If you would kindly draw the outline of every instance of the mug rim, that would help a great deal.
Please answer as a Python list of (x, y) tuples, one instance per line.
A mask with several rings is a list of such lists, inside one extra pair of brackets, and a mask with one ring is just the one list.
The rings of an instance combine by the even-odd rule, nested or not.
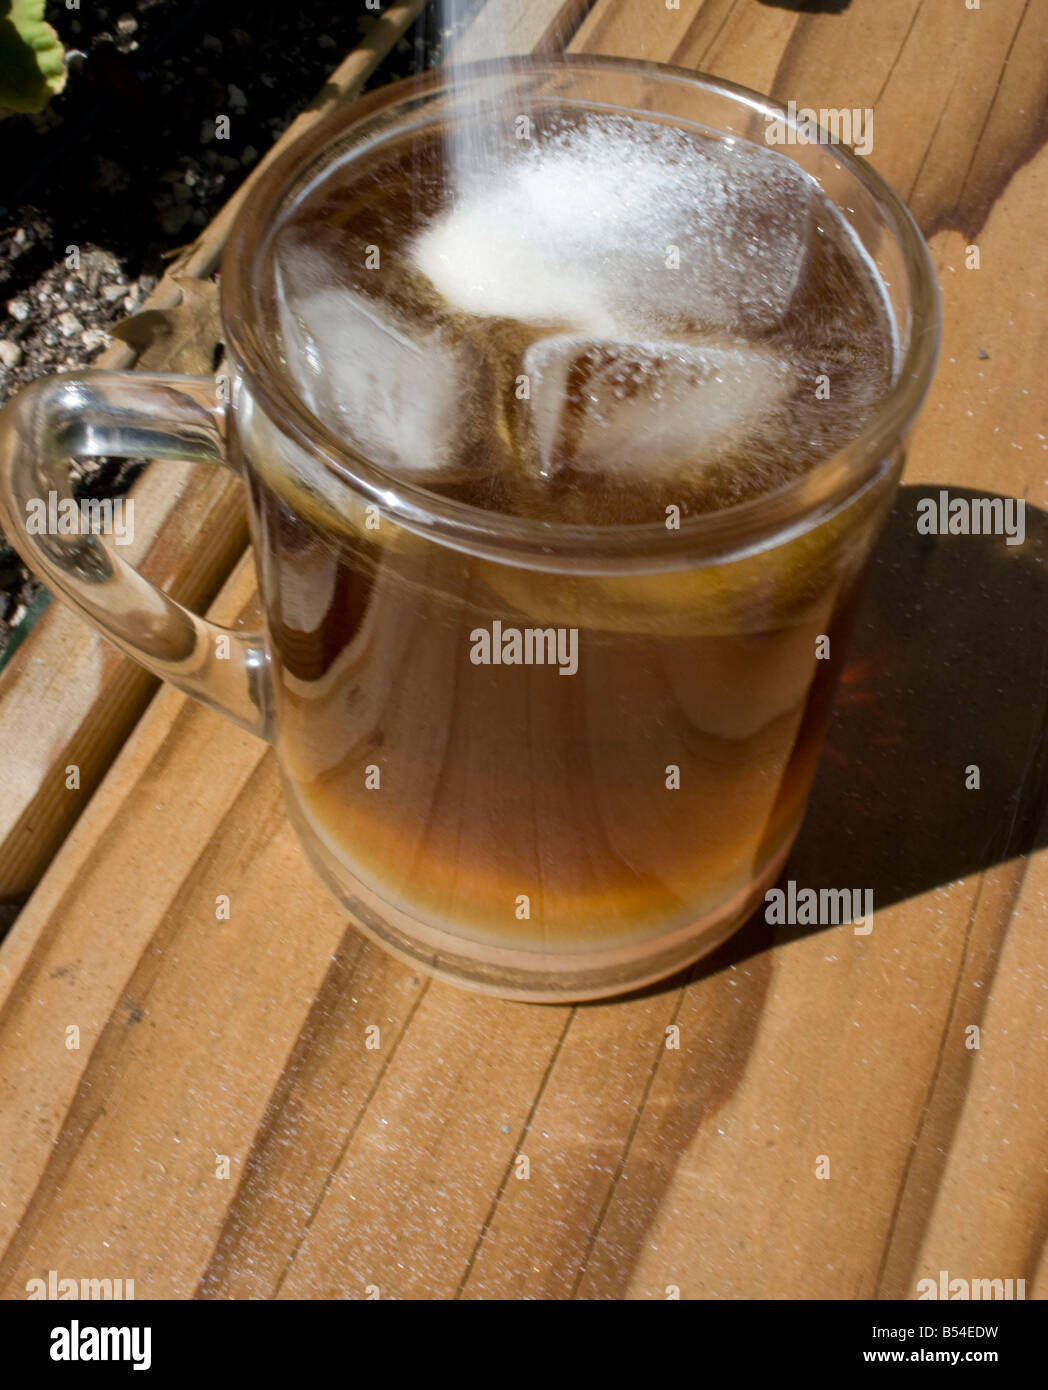
[(908, 208), (867, 160), (843, 143), (832, 142), (833, 158), (871, 194), (901, 252), (907, 278), (911, 332), (893, 382), (862, 430), (838, 449), (776, 489), (725, 508), (681, 518), (673, 531), (662, 521), (600, 525), (548, 520), (493, 511), (437, 493), (368, 459), (317, 418), (302, 401), (288, 372), (276, 366), (271, 348), (252, 330), (261, 316), (254, 266), (285, 196), (328, 145), (374, 114), (459, 88), (472, 77), (554, 76), (567, 70), (602, 70), (701, 87), (714, 95), (790, 124), (786, 106), (751, 89), (701, 72), (648, 60), (568, 53), (555, 58), (526, 56), (449, 66), (383, 86), (332, 111), (296, 139), (260, 173), (233, 222), (221, 263), (220, 304), (227, 351), (252, 397), (278, 429), (322, 465), (328, 475), (366, 498), (408, 530), (485, 552), (654, 561), (660, 556), (678, 566), (685, 551), (692, 562), (776, 543), (807, 530), (862, 491), (899, 448), (927, 393), (937, 360), (940, 334), (939, 292), (928, 248)]

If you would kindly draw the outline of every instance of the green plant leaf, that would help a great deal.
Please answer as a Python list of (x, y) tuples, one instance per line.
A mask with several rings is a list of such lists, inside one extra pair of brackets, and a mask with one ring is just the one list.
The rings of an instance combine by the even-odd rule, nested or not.
[(0, 108), (6, 108), (6, 113), (41, 112), (52, 96), (63, 90), (66, 80), (65, 56), (63, 46), (54, 29), (44, 21), (45, 0), (0, 0)]

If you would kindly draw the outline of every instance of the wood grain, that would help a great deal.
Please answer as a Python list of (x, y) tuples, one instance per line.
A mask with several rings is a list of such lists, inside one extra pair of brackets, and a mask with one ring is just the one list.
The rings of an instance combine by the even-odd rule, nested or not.
[[(694, 65), (807, 104), (875, 107), (875, 162), (909, 195), (931, 239), (946, 309), (943, 363), (912, 446), (906, 490), (875, 569), (805, 828), (787, 872), (802, 882), (875, 883), (874, 931), (774, 929), (758, 918), (686, 977), (626, 1001), (570, 1008), (536, 1007), (470, 996), (413, 974), (358, 936), (312, 877), (284, 816), (273, 758), (261, 745), (169, 689), (156, 696), (0, 951), (0, 1290), (17, 1299), (33, 1274), (135, 1277), (138, 1297), (413, 1297), (664, 1298), (674, 1286), (685, 1297), (913, 1298), (922, 1276), (1026, 1278), (1028, 1297), (1048, 1294), (1048, 1204), (1044, 920), (1048, 895), (1045, 652), (1043, 329), (1036, 318), (1046, 252), (1037, 231), (1048, 159), (1031, 141), (1044, 107), (1044, 21), (1018, 0), (977, 11), (907, 0), (855, 0), (842, 15), (804, 15), (743, 0), (682, 1), (680, 12), (598, 0), (572, 46)], [(906, 511), (924, 484), (1028, 497), (1028, 546), (918, 549)], [(213, 610), (223, 622), (251, 607), (251, 569), (243, 562)], [(980, 802), (958, 790), (967, 761), (987, 772)], [(963, 268), (969, 237), (981, 247), (981, 270)], [(230, 920), (215, 919), (218, 894), (231, 901)], [(67, 1051), (65, 1028), (76, 1025), (81, 1048)]]

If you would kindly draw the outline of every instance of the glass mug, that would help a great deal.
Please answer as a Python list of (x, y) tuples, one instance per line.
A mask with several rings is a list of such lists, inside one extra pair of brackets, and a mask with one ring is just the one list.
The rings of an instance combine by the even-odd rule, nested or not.
[[(411, 965), (481, 991), (523, 1000), (562, 1001), (613, 995), (668, 975), (713, 949), (744, 921), (779, 874), (802, 820), (858, 587), (902, 472), (904, 439), (928, 387), (938, 346), (938, 296), (926, 248), (907, 211), (869, 166), (839, 146), (797, 143), (789, 150), (848, 221), (885, 284), (898, 345), (894, 384), (855, 440), (784, 487), (722, 511), (685, 517), (673, 533), (660, 523), (584, 526), (487, 511), (385, 472), (309, 413), (276, 351), (275, 308), (264, 292), (273, 235), (297, 197), (326, 165), (453, 118), (463, 102), (497, 98), (515, 112), (549, 99), (690, 124), (760, 142), (777, 105), (738, 86), (658, 65), (599, 57), (476, 65), (466, 90), (439, 73), (384, 89), (318, 123), (265, 170), (237, 216), (224, 257), (220, 295), (233, 399), (224, 407), (211, 380), (87, 370), (33, 383), (0, 415), (0, 522), (29, 565), (132, 658), (275, 745), (290, 815), (313, 866), (364, 932)], [(68, 456), (109, 454), (227, 463), (245, 480), (265, 633), (228, 632), (190, 613), (145, 581), (95, 535), (31, 535), (24, 522), (33, 500), (56, 488), (68, 496)], [(476, 636), (516, 631), (541, 644), (574, 633), (576, 665), (474, 663)], [(830, 637), (830, 659), (816, 658), (818, 637)]]

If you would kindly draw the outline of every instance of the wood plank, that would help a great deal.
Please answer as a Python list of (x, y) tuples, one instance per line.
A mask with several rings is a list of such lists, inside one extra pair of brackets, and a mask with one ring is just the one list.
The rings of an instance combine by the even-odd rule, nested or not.
[(488, 4), (483, 7), (465, 35), (455, 48), (454, 59), (459, 62), (473, 62), (493, 57), (519, 54), (560, 52), (588, 11), (594, 0), (561, 0), (560, 4), (534, 3), (530, 0), (509, 0), (509, 3)]
[[(0, 900), (20, 900), (31, 890), (94, 791), (100, 779), (156, 689), (157, 681), (114, 649), (76, 614), (54, 603), (41, 616), (0, 674), (0, 765), (4, 770), (4, 795), (0, 800)], [(131, 490), (136, 510), (136, 545), (127, 555), (145, 575), (190, 608), (199, 609), (211, 601), (245, 548), (247, 529), (242, 488), (233, 476), (222, 471), (168, 464), (150, 467)], [(232, 220), (255, 180), (277, 155), (337, 103), (353, 97), (398, 39), (415, 21), (429, 0), (404, 0), (383, 12), (361, 44), (332, 73), (321, 92), (293, 122), (202, 233), (169, 267), (142, 309), (170, 309), (179, 301), (178, 277), (206, 279), (216, 269)], [(134, 353), (125, 343), (113, 342), (94, 364), (99, 368), (122, 369), (133, 365)], [(66, 768), (79, 767), (79, 789), (68, 790)]]
[[(358, 937), (315, 881), (284, 818), (271, 753), (170, 689), (153, 702), (0, 951), (0, 1152), (0, 1293), (16, 1298), (39, 1270), (135, 1278), (138, 1296), (285, 1297), (503, 1297), (724, 1297), (915, 1297), (917, 1280), (944, 1268), (966, 1277), (1027, 1278), (1031, 1295), (1048, 1293), (1043, 925), (1046, 878), (1044, 633), (1037, 616), (1048, 545), (1044, 513), (1030, 507), (1030, 544), (1000, 558), (986, 546), (968, 568), (947, 545), (921, 560), (905, 508), (929, 479), (1037, 498), (1043, 329), (1034, 326), (1029, 270), (1043, 264), (1035, 227), (1048, 158), (997, 103), (1044, 102), (1033, 58), (1015, 61), (1020, 41), (1040, 51), (1043, 33), (1020, 4), (999, 6), (981, 36), (946, 46), (932, 6), (855, 0), (844, 15), (799, 15), (744, 1), (683, 5), (680, 15), (599, 0), (574, 44), (693, 63), (812, 104), (876, 105), (876, 160), (913, 188), (941, 275), (946, 313), (944, 365), (910, 453), (910, 487), (877, 566), (805, 830), (790, 864), (795, 879), (874, 882), (877, 919), (871, 936), (750, 925), (686, 977), (632, 1000), (575, 1008), (539, 1008), (473, 997), (422, 979)], [(958, 90), (979, 104), (963, 149), (942, 131)], [(986, 765), (982, 801), (961, 805), (949, 779), (970, 760)], [(252, 574), (241, 565), (214, 615), (247, 614)], [(1014, 762), (995, 758), (1003, 721), (1017, 726)], [(964, 273), (958, 246), (977, 235), (983, 269)], [(215, 921), (217, 895), (230, 896), (231, 919)], [(65, 1049), (68, 1026), (81, 1027), (80, 1051)], [(843, 86), (837, 68), (844, 53), (856, 80)], [(216, 1154), (230, 1157), (231, 1178), (216, 1177)]]

